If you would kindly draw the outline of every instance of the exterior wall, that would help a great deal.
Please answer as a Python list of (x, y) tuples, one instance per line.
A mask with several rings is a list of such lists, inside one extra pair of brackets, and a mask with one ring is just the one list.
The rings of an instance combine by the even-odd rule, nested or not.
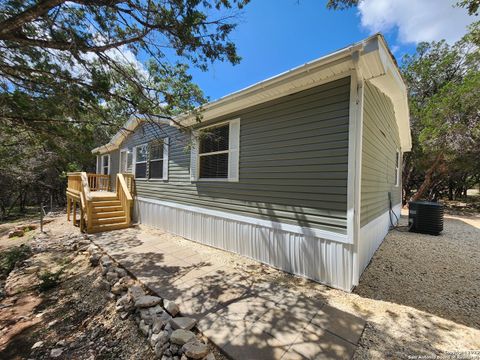
[[(346, 233), (349, 107), (350, 78), (346, 77), (317, 87), (234, 113), (216, 122), (240, 117), (240, 182), (190, 182), (190, 154), (185, 150), (190, 140), (186, 134), (171, 126), (146, 123), (129, 136), (119, 148), (132, 147), (167, 135), (170, 139), (169, 164), (169, 179), (165, 181), (159, 180), (136, 180), (136, 190), (139, 197), (213, 209), (235, 214), (343, 234)], [(118, 172), (118, 151), (112, 157)]]
[(119, 151), (115, 151), (110, 153), (110, 186), (112, 191), (115, 191), (116, 187), (116, 175), (119, 171)]
[[(392, 102), (372, 84), (365, 82), (363, 103), (364, 101), (362, 148), (361, 193), (360, 232), (358, 242), (358, 257), (359, 275), (363, 272), (390, 229), (391, 225), (396, 223), (400, 216), (401, 204), (401, 176), (397, 187), (395, 183), (395, 157), (400, 148), (399, 134)], [(389, 191), (391, 193), (393, 215), (390, 211), (388, 196)], [(403, 164), (399, 163), (400, 170)]]
[(388, 193), (392, 194), (392, 207), (401, 202), (401, 182), (395, 187), (395, 157), (400, 148), (399, 134), (392, 102), (374, 86), (365, 81), (364, 101), (362, 152), (361, 210), (360, 219), (360, 226), (363, 227), (389, 210)]

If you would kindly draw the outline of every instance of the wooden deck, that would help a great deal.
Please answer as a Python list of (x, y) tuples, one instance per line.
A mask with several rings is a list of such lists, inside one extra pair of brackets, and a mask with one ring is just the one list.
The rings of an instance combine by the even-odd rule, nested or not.
[(129, 174), (117, 174), (116, 181), (116, 192), (110, 191), (110, 180), (109, 175), (93, 174), (88, 174), (84, 172), (78, 172), (76, 173), (68, 173), (67, 200), (67, 220), (70, 221), (71, 215), (74, 225), (77, 225), (77, 206), (80, 210), (80, 215), (78, 221), (81, 231), (92, 233), (126, 228), (131, 226), (131, 213), (133, 205), (133, 176)]

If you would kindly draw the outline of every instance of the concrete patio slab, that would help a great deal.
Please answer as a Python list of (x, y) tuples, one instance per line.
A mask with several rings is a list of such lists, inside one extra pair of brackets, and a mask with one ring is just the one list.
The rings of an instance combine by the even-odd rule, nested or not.
[(198, 244), (164, 232), (144, 227), (140, 227), (93, 235), (92, 240), (146, 286), (161, 297), (174, 301), (179, 305), (181, 314), (198, 320), (197, 328), (226, 354), (234, 359), (284, 359), (351, 358), (365, 326), (365, 320), (325, 304), (325, 299), (310, 297), (294, 290), (286, 284), (277, 281), (279, 271), (266, 266), (223, 251)]

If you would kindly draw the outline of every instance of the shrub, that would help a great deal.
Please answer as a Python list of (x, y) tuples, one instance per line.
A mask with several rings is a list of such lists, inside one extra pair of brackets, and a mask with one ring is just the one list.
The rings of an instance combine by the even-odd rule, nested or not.
[(12, 271), (15, 266), (17, 262), (25, 260), (31, 256), (32, 254), (30, 247), (26, 245), (22, 245), (20, 246), (11, 248), (0, 252), (0, 277), (6, 277)]
[(43, 292), (51, 289), (55, 287), (59, 284), (59, 279), (62, 272), (62, 270), (58, 270), (60, 271), (54, 272), (46, 271), (39, 275), (40, 282), (39, 286), (39, 290)]

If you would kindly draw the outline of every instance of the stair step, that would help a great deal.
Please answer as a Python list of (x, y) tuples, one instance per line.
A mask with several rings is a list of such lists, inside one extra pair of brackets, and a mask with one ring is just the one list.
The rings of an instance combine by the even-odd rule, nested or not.
[(125, 216), (125, 212), (122, 210), (117, 210), (115, 211), (108, 211), (94, 212), (92, 215), (93, 219), (108, 218), (120, 217), (124, 217)]
[(122, 229), (129, 228), (130, 226), (131, 225), (126, 222), (121, 223), (111, 224), (94, 225), (90, 231), (88, 232), (91, 233), (95, 233), (107, 231), (117, 230)]
[(106, 201), (93, 201), (92, 204), (95, 207), (112, 206), (121, 206), (121, 202), (118, 200), (110, 200)]
[(94, 213), (106, 212), (110, 212), (119, 211), (123, 210), (123, 207), (120, 205), (111, 205), (109, 206), (102, 206), (94, 207), (93, 210)]
[(118, 217), (100, 218), (94, 219), (93, 218), (92, 223), (93, 225), (102, 224), (114, 224), (121, 223), (126, 221), (126, 217), (124, 216), (120, 216)]

